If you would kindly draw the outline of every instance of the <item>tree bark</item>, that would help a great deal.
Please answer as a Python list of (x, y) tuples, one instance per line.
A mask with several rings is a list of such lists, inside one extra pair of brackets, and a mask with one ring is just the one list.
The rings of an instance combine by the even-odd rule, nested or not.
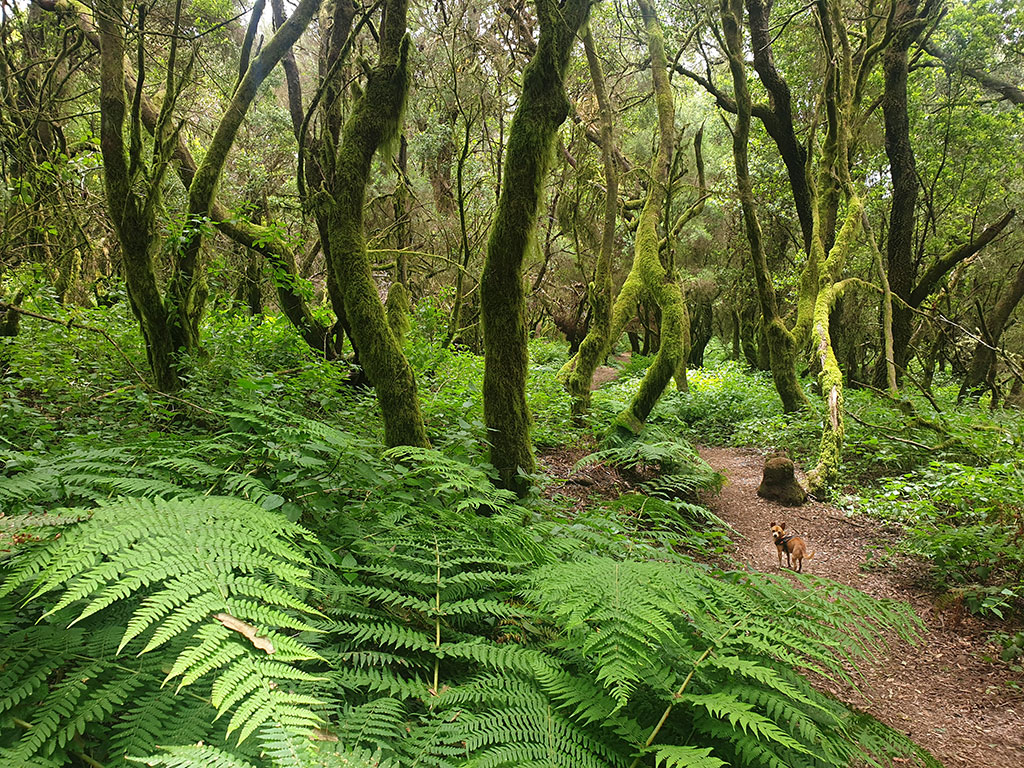
[(563, 80), (578, 28), (585, 22), (589, 6), (588, 0), (536, 0), (540, 34), (536, 50), (524, 71), (522, 92), (510, 128), (501, 190), (481, 279), (481, 309), (484, 337), (485, 367), (483, 386), (484, 412), (491, 448), (490, 457), (503, 486), (524, 493), (529, 484), (523, 474), (534, 469), (525, 391), (528, 362), (526, 316), (522, 266), (537, 217), (555, 136), (570, 111)]
[(985, 88), (999, 94), (1005, 99), (1018, 106), (1024, 105), (1024, 90), (1012, 83), (990, 73), (970, 66), (959, 61), (955, 55), (938, 47), (935, 43), (929, 41), (923, 44), (923, 48), (931, 55), (941, 60), (947, 69), (958, 71), (963, 73), (975, 80)]
[(340, 144), (331, 169), (324, 179), (324, 190), (314, 193), (326, 218), (329, 237), (328, 265), (344, 302), (344, 311), (363, 366), (375, 390), (382, 411), (386, 445), (429, 446), (417, 396), (414, 373), (389, 325), (372, 273), (365, 242), (364, 227), (365, 192), (369, 180), (372, 160), (378, 149), (396, 136), (408, 87), (408, 60), (410, 40), (406, 32), (408, 0), (392, 0), (386, 8), (380, 36), (380, 53), (378, 62), (370, 72), (364, 91), (356, 100), (341, 132)]
[(763, 122), (766, 130), (773, 140), (786, 167), (806, 251), (810, 251), (812, 231), (812, 198), (806, 174), (807, 154), (806, 149), (797, 138), (793, 120), (791, 92), (785, 79), (775, 66), (772, 42), (774, 36), (770, 29), (770, 14), (773, 0), (746, 0), (753, 55), (753, 66), (769, 95), (769, 106), (773, 119)]
[(1018, 268), (1014, 281), (1001, 295), (985, 321), (989, 337), (977, 342), (967, 375), (959, 391), (958, 402), (962, 402), (966, 399), (977, 400), (985, 390), (990, 379), (990, 372), (996, 361), (996, 350), (1002, 333), (1013, 311), (1024, 296), (1024, 263)]
[(305, 30), (319, 7), (320, 0), (300, 0), (290, 17), (279, 28), (244, 71), (188, 188), (188, 220), (182, 246), (176, 255), (173, 272), (167, 288), (168, 301), (173, 305), (177, 320), (171, 328), (176, 346), (181, 349), (192, 349), (198, 346), (199, 324), (205, 304), (206, 291), (199, 259), (204, 224), (209, 219), (218, 181), (240, 126), (262, 83)]
[[(890, 24), (894, 30), (882, 56), (884, 86), (882, 100), (886, 154), (889, 160), (893, 188), (887, 242), (887, 273), (891, 291), (895, 299), (892, 309), (893, 362), (899, 375), (906, 365), (909, 356), (912, 310), (909, 305), (916, 275), (913, 259), (913, 243), (918, 183), (914, 153), (910, 138), (907, 89), (908, 75), (908, 50), (922, 30), (924, 16), (930, 12), (934, 0), (925, 0), (925, 6), (919, 16), (917, 0), (892, 0), (895, 4)], [(875, 386), (882, 387), (887, 383), (884, 359), (874, 369)]]
[(748, 148), (752, 102), (746, 80), (742, 34), (743, 0), (721, 0), (721, 15), (728, 58), (734, 86), (737, 118), (733, 131), (733, 153), (737, 179), (737, 187), (742, 209), (745, 229), (749, 243), (768, 348), (773, 380), (786, 412), (793, 412), (808, 405), (796, 375), (796, 340), (779, 315), (776, 297), (768, 270), (761, 227), (758, 220), (749, 169)]
[[(130, 305), (140, 325), (146, 349), (148, 362), (158, 389), (169, 392), (179, 389), (182, 385), (176, 360), (177, 348), (171, 328), (171, 318), (158, 287), (153, 258), (158, 241), (155, 222), (155, 206), (149, 202), (156, 192), (141, 166), (141, 138), (135, 135), (131, 148), (126, 146), (124, 138), (127, 108), (125, 97), (125, 55), (124, 30), (121, 21), (124, 11), (124, 0), (100, 0), (97, 6), (100, 64), (101, 146), (107, 203), (122, 252), (122, 259)], [(147, 189), (144, 197), (135, 190), (137, 186)]]
[(572, 399), (572, 415), (578, 419), (589, 409), (591, 394), (590, 388), (594, 373), (611, 346), (612, 299), (611, 263), (614, 241), (618, 202), (618, 174), (615, 166), (614, 151), (613, 113), (592, 33), (588, 26), (584, 39), (584, 46), (601, 118), (600, 142), (605, 180), (605, 205), (602, 238), (593, 282), (588, 288), (591, 317), (591, 325), (575, 356), (571, 358), (559, 375), (565, 378), (566, 387)]
[(630, 405), (615, 418), (610, 436), (639, 434), (651, 411), (674, 376), (685, 386), (685, 363), (689, 349), (689, 319), (680, 287), (673, 272), (664, 268), (659, 255), (660, 243), (657, 227), (662, 218), (669, 192), (671, 161), (675, 145), (675, 111), (661, 26), (648, 0), (637, 0), (647, 35), (654, 95), (657, 109), (659, 141), (657, 154), (652, 162), (648, 194), (638, 220), (632, 266), (614, 304), (609, 342), (618, 337), (638, 304), (651, 305), (660, 315), (657, 353)]

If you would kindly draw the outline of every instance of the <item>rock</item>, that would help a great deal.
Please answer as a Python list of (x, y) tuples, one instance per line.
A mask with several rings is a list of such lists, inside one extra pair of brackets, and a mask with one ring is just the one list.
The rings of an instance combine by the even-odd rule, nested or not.
[(756, 493), (763, 498), (776, 501), (787, 506), (798, 506), (804, 503), (807, 497), (807, 492), (795, 477), (795, 469), (793, 461), (785, 456), (773, 456), (766, 459), (762, 481)]

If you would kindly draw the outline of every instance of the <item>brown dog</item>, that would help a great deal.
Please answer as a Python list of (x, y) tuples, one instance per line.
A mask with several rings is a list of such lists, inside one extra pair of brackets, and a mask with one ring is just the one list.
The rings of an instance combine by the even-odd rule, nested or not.
[(810, 559), (814, 558), (814, 553), (808, 554), (805, 540), (791, 533), (785, 533), (786, 523), (777, 524), (773, 523), (771, 527), (772, 537), (778, 552), (779, 562), (779, 567), (782, 568), (782, 556), (785, 551), (788, 567), (792, 568), (791, 558), (797, 562), (796, 572), (802, 572), (802, 563), (805, 558)]

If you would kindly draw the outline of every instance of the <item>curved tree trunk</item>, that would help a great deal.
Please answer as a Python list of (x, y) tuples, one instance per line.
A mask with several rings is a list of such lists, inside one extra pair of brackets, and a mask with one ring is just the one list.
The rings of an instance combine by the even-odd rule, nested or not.
[[(160, 390), (171, 391), (181, 386), (178, 355), (198, 345), (198, 326), (206, 295), (198, 260), (204, 222), (217, 211), (214, 199), (217, 182), (239, 127), (263, 80), (304, 31), (319, 5), (319, 0), (302, 0), (289, 18), (250, 64), (243, 54), (242, 75), (202, 162), (179, 170), (188, 187), (190, 210), (184, 246), (175, 255), (171, 280), (163, 297), (156, 280), (154, 258), (159, 242), (155, 229), (155, 213), (164, 172), (172, 156), (181, 159), (183, 145), (172, 126), (175, 95), (182, 81), (176, 81), (175, 56), (177, 38), (173, 36), (169, 51), (166, 97), (158, 113), (143, 94), (144, 69), (140, 65), (134, 78), (127, 74), (124, 59), (123, 0), (106, 0), (97, 16), (95, 35), (88, 8), (72, 0), (59, 0), (52, 7), (58, 12), (73, 15), (84, 34), (99, 47), (101, 56), (101, 142), (108, 204), (123, 252), (126, 280), (132, 309), (140, 323), (156, 385)], [(143, 159), (142, 125), (154, 134), (155, 157), (150, 167)], [(124, 95), (127, 84), (133, 93), (130, 112)], [(140, 33), (144, 27), (144, 13), (139, 19)], [(126, 125), (130, 141), (126, 146), (124, 136)]]
[(751, 113), (751, 97), (747, 86), (742, 35), (743, 0), (722, 0), (721, 11), (726, 47), (736, 96), (737, 120), (733, 132), (733, 151), (738, 191), (742, 208), (745, 228), (750, 248), (769, 353), (769, 360), (775, 386), (786, 412), (792, 412), (806, 406), (807, 400), (796, 376), (796, 339), (786, 326), (779, 314), (775, 293), (768, 270), (761, 228), (758, 220), (749, 169), (748, 148)]
[(593, 282), (587, 290), (591, 313), (591, 325), (577, 352), (560, 372), (560, 377), (565, 377), (566, 386), (572, 398), (572, 413), (575, 418), (581, 417), (589, 408), (591, 396), (590, 388), (594, 373), (611, 346), (612, 296), (611, 261), (614, 242), (618, 200), (618, 177), (613, 152), (613, 115), (592, 33), (588, 27), (584, 39), (584, 45), (601, 117), (601, 146), (605, 180), (605, 210), (601, 244)]
[(395, 0), (387, 5), (380, 35), (380, 56), (377, 65), (371, 70), (364, 91), (355, 102), (341, 132), (341, 139), (329, 178), (324, 178), (329, 202), (323, 203), (329, 238), (328, 264), (336, 287), (341, 293), (352, 336), (358, 348), (361, 363), (375, 389), (384, 420), (385, 441), (388, 446), (406, 445), (425, 446), (429, 445), (418, 401), (414, 374), (389, 323), (372, 274), (364, 237), (364, 207), (372, 160), (379, 147), (396, 136), (408, 85), (408, 59), (410, 40), (406, 32), (407, 0)]
[(626, 321), (625, 310), (639, 299), (652, 299), (661, 312), (659, 349), (656, 357), (647, 371), (631, 404), (616, 419), (612, 429), (639, 433), (665, 388), (682, 366), (685, 375), (685, 363), (689, 349), (689, 320), (680, 287), (673, 274), (665, 270), (659, 257), (660, 243), (657, 226), (662, 216), (670, 182), (671, 159), (675, 143), (675, 113), (661, 26), (648, 0), (637, 0), (647, 33), (655, 99), (658, 115), (659, 141), (658, 152), (652, 164), (650, 185), (646, 201), (639, 217), (632, 269), (614, 305), (612, 339)]
[(485, 369), (483, 385), (484, 412), (491, 448), (491, 459), (503, 486), (523, 492), (529, 483), (522, 475), (534, 469), (525, 391), (528, 361), (525, 299), (521, 267), (534, 230), (555, 135), (570, 111), (562, 80), (576, 35), (589, 10), (589, 0), (536, 0), (540, 34), (535, 53), (523, 73), (523, 88), (510, 129), (501, 192), (490, 237), (480, 287), (484, 339)]

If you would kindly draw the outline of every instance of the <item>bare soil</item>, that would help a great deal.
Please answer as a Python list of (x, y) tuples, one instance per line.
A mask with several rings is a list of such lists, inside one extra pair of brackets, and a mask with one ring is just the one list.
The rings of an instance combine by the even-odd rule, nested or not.
[(777, 552), (768, 530), (773, 522), (786, 522), (788, 530), (804, 538), (815, 558), (804, 561), (804, 570), (857, 588), (876, 597), (907, 601), (925, 622), (926, 632), (918, 646), (896, 641), (880, 651), (876, 663), (859, 669), (864, 677), (858, 688), (818, 682), (841, 700), (908, 734), (949, 768), (1024, 768), (1024, 679), (999, 663), (984, 660), (998, 654), (987, 638), (997, 627), (964, 614), (956, 605), (943, 611), (936, 606), (936, 595), (922, 584), (924, 565), (900, 556), (887, 557), (884, 568), (866, 570), (862, 566), (873, 551), (882, 551), (895, 540), (896, 532), (879, 529), (867, 518), (850, 517), (833, 506), (814, 501), (792, 509), (756, 496), (765, 457), (756, 451), (709, 447), (699, 450), (704, 459), (728, 479), (720, 494), (706, 500), (716, 514), (735, 528), (735, 558), (753, 570), (771, 571), (779, 568)]
[[(596, 369), (592, 378), (590, 388), (592, 391), (597, 389), (604, 384), (617, 378), (619, 371), (617, 367), (606, 365), (601, 365)], [(614, 355), (613, 358), (620, 366), (631, 359), (631, 352), (627, 352)]]

